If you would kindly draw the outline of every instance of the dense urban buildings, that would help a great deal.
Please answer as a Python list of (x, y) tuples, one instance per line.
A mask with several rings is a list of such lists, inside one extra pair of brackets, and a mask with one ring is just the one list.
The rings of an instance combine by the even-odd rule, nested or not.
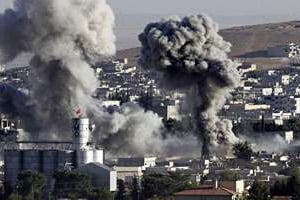
[[(83, 1), (65, 0), (13, 0), (11, 7), (0, 13), (0, 199), (10, 200), (49, 199), (125, 200), (253, 200), (300, 199), (300, 44), (300, 21), (234, 27), (221, 30), (211, 17), (203, 14), (190, 14), (166, 17), (160, 20), (144, 23), (144, 29), (138, 27), (139, 35), (135, 34), (136, 40), (140, 42), (139, 47), (125, 50), (117, 50), (115, 32), (120, 29), (112, 8), (107, 0), (87, 0)], [(121, 27), (123, 31), (132, 27)], [(162, 1), (157, 9), (163, 7)]]
[[(281, 153), (269, 151), (268, 145), (262, 145), (257, 149), (259, 153), (254, 155), (247, 161), (233, 157), (213, 157), (207, 160), (182, 158), (133, 157), (104, 160), (104, 150), (96, 146), (89, 140), (93, 127), (87, 118), (73, 118), (73, 141), (64, 142), (40, 141), (24, 141), (21, 121), (17, 118), (8, 119), (4, 114), (1, 118), (1, 133), (2, 149), (4, 149), (4, 180), (15, 186), (17, 183), (18, 173), (24, 170), (35, 170), (44, 174), (47, 178), (46, 191), (51, 191), (51, 180), (56, 171), (60, 169), (68, 169), (86, 173), (92, 176), (93, 183), (98, 187), (108, 187), (110, 191), (117, 191), (117, 179), (124, 181), (124, 184), (129, 186), (135, 178), (142, 184), (143, 176), (154, 174), (166, 175), (177, 172), (188, 174), (190, 181), (199, 184), (207, 181), (208, 187), (200, 187), (191, 191), (187, 190), (175, 194), (176, 199), (206, 198), (205, 196), (216, 199), (220, 196), (228, 196), (228, 200), (239, 195), (243, 195), (249, 185), (255, 180), (273, 184), (279, 179), (287, 179), (288, 177), (279, 173), (291, 165), (300, 161), (297, 155), (298, 147), (294, 140), (298, 139), (296, 127), (281, 128), (286, 124), (298, 119), (300, 112), (300, 94), (298, 68), (290, 65), (284, 66), (280, 69), (260, 70), (258, 65), (244, 62), (239, 69), (243, 76), (243, 85), (232, 92), (232, 97), (226, 104), (220, 113), (220, 117), (232, 120), (238, 134), (244, 134), (275, 137), (279, 138), (282, 149)], [(102, 99), (101, 105), (112, 112), (118, 110), (121, 105), (127, 102), (131, 102), (139, 104), (148, 110), (154, 111), (164, 120), (180, 120), (183, 104), (184, 95), (179, 92), (171, 92), (165, 91), (159, 87), (157, 75), (146, 71), (141, 71), (138, 66), (130, 66), (127, 59), (98, 63), (94, 67), (95, 73), (99, 80), (99, 85), (94, 95), (94, 99)], [(1, 74), (2, 83), (12, 85), (22, 92), (29, 93), (27, 80), (30, 72), (30, 67), (5, 70)], [(242, 184), (240, 191), (236, 191), (237, 189), (220, 186), (225, 182), (214, 183), (215, 179), (220, 179), (224, 173), (234, 173), (238, 178), (236, 183)]]

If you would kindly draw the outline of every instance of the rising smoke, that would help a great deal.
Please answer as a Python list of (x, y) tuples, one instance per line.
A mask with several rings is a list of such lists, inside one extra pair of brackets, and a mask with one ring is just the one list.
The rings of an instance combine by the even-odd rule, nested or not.
[(129, 103), (122, 106), (120, 112), (116, 112), (111, 115), (102, 114), (101, 120), (102, 120), (99, 132), (104, 133), (100, 135), (100, 141), (110, 149), (111, 153), (116, 153), (120, 155), (128, 154), (133, 155), (131, 154), (140, 155), (151, 154), (163, 156), (183, 156), (181, 155), (190, 156), (196, 156), (199, 150), (199, 144), (194, 136), (190, 135), (184, 138), (169, 134), (164, 138), (161, 133), (165, 131), (161, 120), (157, 114), (152, 112), (145, 112), (143, 108), (140, 107), (136, 104)]
[(114, 25), (114, 16), (111, 10), (104, 0), (91, 0), (87, 1), (75, 0), (70, 1), (50, 0), (16, 0), (14, 3), (14, 8), (6, 10), (0, 17), (0, 58), (1, 62), (9, 62), (21, 53), (26, 52), (34, 53), (34, 55), (30, 62), (31, 70), (30, 80), (31, 88), (30, 101), (34, 106), (32, 110), (34, 118), (30, 123), (25, 123), (25, 129), (33, 133), (37, 133), (46, 128), (54, 132), (59, 132), (69, 130), (69, 122), (72, 115), (72, 110), (79, 105), (86, 110), (88, 103), (88, 97), (96, 86), (97, 81), (93, 71), (89, 64), (96, 61), (104, 56), (109, 56), (115, 54), (115, 38), (112, 30)]
[(209, 150), (209, 146), (216, 147), (221, 144), (233, 144), (237, 139), (232, 131), (232, 125), (230, 121), (220, 119), (217, 115), (225, 103), (226, 99), (230, 96), (230, 92), (239, 85), (240, 80), (240, 76), (237, 70), (239, 63), (231, 60), (227, 54), (230, 52), (231, 44), (225, 41), (218, 33), (218, 27), (209, 17), (200, 15), (181, 18), (173, 17), (157, 22), (148, 24), (139, 36), (142, 46), (140, 64), (147, 69), (155, 69), (163, 73), (165, 82), (169, 87), (178, 89), (187, 88), (191, 88), (193, 96), (193, 116), (197, 129), (197, 136), (200, 141), (203, 141), (203, 153), (207, 154)]
[[(183, 142), (176, 136), (162, 137), (161, 133), (163, 125), (158, 115), (151, 112), (147, 112), (135, 105), (123, 105), (119, 112), (111, 114), (102, 109), (98, 102), (90, 97), (97, 85), (93, 70), (90, 66), (105, 57), (109, 57), (115, 53), (115, 37), (113, 33), (114, 21), (114, 16), (111, 9), (104, 0), (15, 0), (14, 7), (0, 14), (0, 63), (5, 63), (12, 60), (21, 53), (28, 52), (33, 54), (30, 64), (30, 95), (19, 98), (20, 92), (10, 87), (2, 87), (7, 92), (0, 93), (0, 111), (21, 117), (24, 123), (25, 131), (31, 134), (31, 139), (66, 139), (71, 137), (70, 119), (73, 115), (74, 108), (80, 107), (84, 115), (90, 117), (97, 127), (96, 134), (93, 139), (99, 142), (109, 151), (115, 154), (149, 154), (154, 153), (175, 155), (179, 148), (183, 151), (190, 150), (197, 145), (193, 136)], [(186, 148), (187, 143), (191, 144)]]
[(27, 101), (27, 97), (25, 94), (11, 86), (6, 84), (0, 84), (0, 113), (10, 113), (12, 117), (17, 117), (25, 114), (27, 118), (31, 114), (27, 111), (30, 109), (30, 105), (27, 105), (23, 103), (25, 102), (29, 102)]

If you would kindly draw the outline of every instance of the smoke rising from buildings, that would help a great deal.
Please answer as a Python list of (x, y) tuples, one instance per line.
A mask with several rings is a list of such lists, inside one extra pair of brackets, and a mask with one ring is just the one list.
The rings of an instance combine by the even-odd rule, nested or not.
[(111, 153), (116, 153), (121, 155), (128, 154), (133, 155), (131, 154), (140, 155), (151, 154), (163, 156), (177, 156), (188, 155), (193, 156), (199, 152), (199, 145), (195, 137), (191, 135), (183, 140), (183, 138), (175, 135), (168, 135), (164, 138), (161, 132), (165, 131), (161, 120), (157, 114), (149, 111), (145, 112), (145, 110), (136, 104), (129, 103), (122, 106), (120, 112), (116, 112), (109, 116), (107, 113), (102, 114), (99, 130), (100, 133), (107, 133), (105, 134), (100, 134), (100, 138), (98, 138), (104, 146), (110, 149)]
[(31, 84), (30, 104), (34, 105), (32, 109), (34, 119), (29, 123), (25, 123), (25, 129), (33, 133), (39, 132), (46, 127), (52, 131), (59, 132), (66, 130), (69, 126), (69, 121), (72, 115), (72, 111), (75, 107), (80, 106), (87, 110), (88, 101), (88, 97), (96, 86), (96, 80), (93, 70), (89, 64), (94, 62), (104, 56), (109, 56), (115, 54), (115, 38), (113, 33), (114, 19), (113, 12), (104, 0), (73, 1), (47, 0), (15, 0), (13, 9), (9, 9), (0, 15), (0, 58), (1, 62), (9, 62), (21, 53), (26, 52), (32, 52), (34, 55), (30, 62), (31, 68), (30, 82)]
[(232, 125), (230, 121), (220, 119), (217, 114), (223, 106), (231, 91), (239, 85), (240, 81), (240, 76), (237, 70), (239, 63), (231, 60), (227, 54), (230, 52), (231, 44), (225, 41), (218, 33), (218, 26), (209, 17), (200, 15), (181, 18), (173, 17), (149, 24), (145, 27), (144, 32), (139, 35), (139, 39), (142, 45), (140, 64), (147, 69), (155, 69), (163, 73), (166, 85), (171, 88), (182, 89), (192, 88), (193, 106), (194, 113), (193, 114), (198, 133), (196, 135), (200, 141), (203, 141), (203, 153), (208, 153), (210, 147), (216, 147), (220, 144), (233, 144), (237, 139), (232, 131)]
[(0, 112), (5, 113), (9, 113), (13, 116), (16, 117), (21, 115), (25, 113), (30, 114), (28, 113), (29, 107), (30, 106), (23, 103), (26, 102), (27, 102), (27, 96), (23, 93), (17, 90), (13, 87), (9, 85), (4, 84), (0, 84)]
[[(12, 60), (21, 53), (28, 52), (33, 54), (30, 64), (30, 95), (26, 96), (10, 86), (0, 86), (0, 111), (21, 118), (26, 132), (31, 134), (31, 139), (66, 139), (70, 137), (71, 129), (70, 119), (73, 115), (73, 110), (79, 107), (84, 115), (91, 118), (97, 128), (95, 133), (94, 140), (99, 142), (109, 151), (116, 154), (120, 153), (145, 154), (157, 153), (174, 154), (179, 145), (186, 146), (178, 137), (172, 137), (162, 138), (161, 131), (163, 126), (159, 117), (151, 112), (146, 112), (141, 108), (135, 105), (123, 105), (120, 111), (111, 114), (102, 109), (99, 102), (90, 97), (97, 85), (97, 81), (93, 69), (89, 66), (105, 57), (109, 57), (115, 53), (115, 37), (113, 32), (114, 22), (114, 16), (111, 9), (104, 0), (15, 0), (14, 7), (0, 14), (0, 62), (5, 63)], [(190, 147), (195, 138), (190, 137)], [(187, 148), (180, 148), (186, 151)]]

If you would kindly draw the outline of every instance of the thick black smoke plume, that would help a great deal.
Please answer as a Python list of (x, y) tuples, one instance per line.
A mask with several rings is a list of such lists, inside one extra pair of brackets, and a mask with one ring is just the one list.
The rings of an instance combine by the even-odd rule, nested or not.
[(119, 111), (111, 114), (102, 109), (99, 102), (91, 98), (91, 94), (97, 86), (97, 81), (93, 70), (89, 65), (115, 53), (115, 39), (113, 31), (114, 19), (112, 11), (104, 0), (16, 0), (13, 8), (5, 11), (0, 17), (0, 63), (8, 62), (23, 52), (28, 52), (34, 55), (30, 62), (30, 93), (27, 97), (11, 87), (0, 87), (0, 112), (4, 112), (21, 118), (26, 132), (30, 134), (27, 138), (36, 139), (71, 139), (71, 128), (70, 119), (73, 115), (74, 108), (80, 107), (84, 116), (92, 119), (97, 128), (93, 139), (103, 145), (106, 150), (114, 154), (137, 154), (141, 155), (157, 153), (161, 155), (176, 155), (179, 148), (184, 154), (188, 150), (197, 147), (192, 136), (183, 141), (179, 138), (170, 136), (162, 137), (161, 132), (163, 125), (158, 115), (151, 112), (146, 112), (136, 105), (123, 105)]
[(203, 143), (203, 154), (208, 153), (208, 145), (215, 147), (220, 144), (228, 144), (236, 142), (236, 138), (232, 131), (232, 125), (230, 121), (220, 119), (217, 115), (218, 111), (222, 108), (231, 91), (240, 84), (240, 76), (237, 70), (239, 63), (231, 60), (227, 54), (230, 52), (231, 44), (225, 41), (218, 33), (218, 27), (209, 17), (200, 15), (181, 18), (174, 17), (157, 22), (148, 24), (144, 30), (139, 36), (142, 46), (140, 64), (147, 69), (153, 69), (163, 72), (166, 84), (174, 88), (198, 88), (194, 91), (193, 114), (198, 131), (197, 136)]
[(0, 113), (10, 113), (12, 117), (17, 117), (25, 113), (28, 113), (30, 106), (25, 103), (26, 102), (28, 101), (27, 96), (23, 93), (22, 92), (17, 90), (13, 87), (9, 85), (5, 84), (0, 84)]

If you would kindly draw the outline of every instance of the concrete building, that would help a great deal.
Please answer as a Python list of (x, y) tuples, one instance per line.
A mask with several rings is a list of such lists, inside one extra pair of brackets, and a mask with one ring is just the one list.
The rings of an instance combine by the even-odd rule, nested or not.
[(297, 98), (294, 98), (295, 102), (295, 114), (300, 114), (300, 98), (299, 97), (295, 97)]
[(273, 92), (273, 88), (262, 88), (262, 95), (265, 96), (271, 96)]
[(257, 66), (256, 64), (248, 63), (243, 63), (243, 65), (238, 67), (238, 70), (243, 74), (249, 72), (255, 71), (257, 70)]
[(289, 85), (290, 83), (290, 77), (291, 79), (290, 75), (282, 75), (281, 79), (281, 83), (284, 85)]
[(300, 53), (300, 47), (299, 45), (294, 43), (290, 43), (289, 45), (288, 52), (289, 52), (288, 57), (291, 58), (298, 56)]
[(135, 176), (137, 178), (140, 180), (143, 175), (143, 171), (142, 167), (134, 166), (126, 166), (128, 167), (122, 166), (116, 166), (112, 168), (116, 171), (117, 171), (117, 178), (123, 180), (126, 184), (130, 184)]
[(208, 185), (206, 186), (202, 186), (196, 189), (186, 190), (179, 192), (174, 194), (175, 198), (175, 200), (231, 200), (235, 199), (237, 195), (235, 192), (223, 187), (221, 187)]
[(16, 185), (18, 176), (19, 173), (26, 170), (32, 170), (37, 171), (44, 174), (47, 179), (46, 187), (50, 185), (51, 180), (56, 170), (63, 169), (68, 166), (72, 165), (73, 167), (76, 162), (76, 156), (74, 151), (50, 150), (26, 150), (16, 149), (14, 150), (5, 150), (4, 155), (4, 180), (10, 184), (13, 188)]
[(110, 168), (102, 164), (98, 163), (90, 163), (76, 169), (76, 171), (79, 171), (84, 173), (90, 175), (92, 182), (93, 187), (98, 188), (107, 188), (111, 191), (116, 191), (117, 189), (117, 172)]
[(180, 120), (179, 107), (179, 103), (178, 103), (174, 105), (168, 105), (166, 106), (166, 110), (165, 119), (173, 119)]
[(294, 138), (294, 134), (293, 131), (288, 131), (284, 132), (284, 137), (286, 142), (289, 144), (292, 142), (293, 142)]
[[(35, 170), (45, 175), (47, 181), (46, 184), (46, 189), (49, 190), (54, 173), (58, 170), (80, 168), (90, 163), (97, 163), (99, 173), (105, 174), (104, 171), (108, 172), (112, 179), (104, 179), (107, 181), (116, 180), (113, 170), (109, 170), (103, 166), (104, 154), (104, 149), (96, 148), (90, 139), (91, 134), (95, 127), (90, 122), (88, 118), (77, 117), (72, 119), (73, 142), (53, 142), (49, 141), (43, 142), (39, 141), (31, 142), (34, 146), (30, 146), (29, 142), (20, 143), (13, 148), (4, 150), (4, 180), (10, 184), (14, 188), (17, 182), (18, 175), (21, 171), (28, 170)], [(112, 183), (112, 190), (114, 187)], [(89, 169), (89, 166), (85, 167)]]
[(117, 106), (115, 107), (120, 107), (121, 103), (121, 101), (117, 100), (104, 100), (106, 101), (102, 101), (101, 104), (102, 106), (107, 108), (110, 107)]
[(235, 192), (239, 195), (242, 195), (244, 193), (245, 189), (245, 184), (243, 180), (238, 180), (236, 181), (220, 181), (219, 183), (220, 187), (222, 187), (230, 190)]
[(117, 175), (118, 179), (122, 179), (125, 183), (131, 183), (133, 177), (141, 178), (143, 174), (143, 171), (147, 170), (145, 169), (147, 168), (156, 166), (156, 157), (133, 157), (131, 158), (118, 158), (117, 164), (118, 165), (113, 168), (117, 171)]
[(294, 198), (291, 196), (273, 196), (271, 200), (291, 200)]
[(129, 158), (118, 158), (117, 166), (122, 167), (142, 167), (143, 170), (148, 167), (152, 167), (156, 166), (156, 157), (133, 157)]

